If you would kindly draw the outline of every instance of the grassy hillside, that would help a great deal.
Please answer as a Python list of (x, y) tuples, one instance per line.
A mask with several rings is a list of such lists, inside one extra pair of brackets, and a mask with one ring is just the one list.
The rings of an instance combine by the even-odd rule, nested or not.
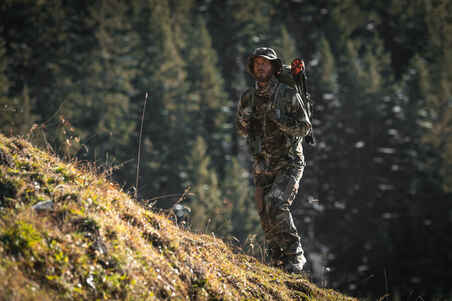
[[(163, 299), (188, 300), (355, 300), (331, 290), (318, 288), (302, 277), (286, 274), (280, 270), (263, 265), (253, 257), (235, 253), (221, 240), (211, 235), (196, 234), (180, 229), (166, 217), (147, 210), (135, 202), (115, 184), (89, 167), (74, 163), (66, 163), (18, 138), (7, 138), (0, 134), (0, 300), (92, 300), (96, 299), (145, 300)], [(47, 201), (49, 209), (35, 210), (32, 206)]]

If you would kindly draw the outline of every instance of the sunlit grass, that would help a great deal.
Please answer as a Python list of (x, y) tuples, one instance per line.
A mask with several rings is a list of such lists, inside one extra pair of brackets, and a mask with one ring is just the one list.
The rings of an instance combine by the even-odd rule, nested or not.
[[(334, 291), (318, 288), (303, 277), (288, 274), (263, 264), (255, 258), (239, 253), (221, 240), (210, 234), (197, 234), (179, 228), (164, 215), (153, 212), (141, 206), (104, 174), (99, 174), (95, 168), (75, 162), (64, 162), (18, 138), (8, 138), (0, 136), (0, 300), (36, 300), (71, 299), (92, 300), (96, 299), (145, 300), (161, 299), (226, 300), (353, 300)], [(54, 206), (49, 210), (35, 210), (31, 206), (50, 200)]]

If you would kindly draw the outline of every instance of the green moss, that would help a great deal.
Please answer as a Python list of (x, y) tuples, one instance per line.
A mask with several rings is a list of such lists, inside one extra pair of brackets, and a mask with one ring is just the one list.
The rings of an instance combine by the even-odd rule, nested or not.
[(95, 220), (88, 218), (78, 218), (80, 219), (73, 220), (72, 223), (77, 227), (77, 231), (83, 233), (87, 233), (91, 234), (98, 233), (99, 231), (99, 226)]
[(11, 167), (13, 168), (8, 168), (7, 171), (8, 174), (14, 175), (18, 175), (22, 172), (19, 169), (15, 168)]
[(63, 176), (64, 182), (74, 181), (76, 175), (71, 171), (69, 167), (63, 164), (59, 164), (54, 170), (55, 173), (60, 174)]
[(16, 168), (23, 170), (29, 171), (32, 170), (32, 166), (29, 161), (22, 160), (18, 160), (16, 163)]
[(48, 244), (49, 250), (51, 250), (53, 254), (53, 258), (56, 263), (62, 264), (66, 264), (70, 261), (69, 260), (68, 256), (64, 253), (60, 243), (55, 240), (56, 239), (51, 239), (49, 243)]
[(56, 180), (56, 178), (52, 176), (48, 176), (47, 180), (47, 184), (58, 184), (59, 182), (57, 178)]
[(14, 200), (15, 197), (17, 192), (15, 183), (9, 179), (5, 178), (0, 175), (0, 208), (10, 208), (13, 206)]
[(20, 195), (20, 199), (26, 204), (32, 204), (32, 205), (44, 200), (45, 199), (41, 197), (36, 193), (36, 189), (33, 187), (35, 186), (27, 186)]
[(28, 256), (33, 255), (34, 251), (34, 247), (42, 241), (42, 237), (40, 233), (30, 224), (23, 222), (19, 221), (10, 228), (3, 232), (0, 236), (0, 241), (3, 243), (5, 251), (10, 254), (16, 256), (20, 255), (24, 256)]

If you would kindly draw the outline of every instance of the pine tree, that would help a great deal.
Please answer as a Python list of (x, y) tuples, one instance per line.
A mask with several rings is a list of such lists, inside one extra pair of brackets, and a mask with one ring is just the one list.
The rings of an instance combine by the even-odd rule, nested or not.
[(270, 46), (278, 50), (280, 56), (284, 64), (290, 64), (293, 59), (297, 57), (302, 57), (302, 54), (297, 53), (296, 43), (292, 37), (289, 33), (284, 25), (278, 27), (281, 29), (274, 35), (276, 36), (273, 42)]
[(14, 114), (13, 114), (16, 109), (11, 99), (9, 99), (7, 94), (10, 84), (6, 75), (7, 59), (5, 45), (5, 43), (0, 36), (0, 130), (5, 134), (13, 131), (14, 125)]
[(221, 187), (224, 194), (224, 204), (230, 208), (228, 213), (232, 226), (229, 235), (235, 237), (243, 246), (248, 238), (253, 235), (257, 237), (259, 241), (263, 242), (263, 234), (261, 230), (259, 219), (255, 205), (253, 190), (249, 181), (249, 175), (247, 171), (241, 167), (237, 159), (233, 159), (230, 165), (227, 167), (224, 179), (221, 184)]
[[(325, 77), (325, 70), (330, 74), (323, 89), (323, 99), (320, 103), (324, 119), (321, 123), (319, 152), (314, 163), (317, 168), (318, 192), (322, 213), (316, 220), (315, 229), (320, 233), (342, 233), (336, 236), (319, 237), (321, 242), (331, 248), (330, 252), (335, 255), (335, 259), (329, 261), (334, 270), (332, 277), (336, 286), (343, 288), (343, 284), (365, 276), (369, 271), (373, 272), (381, 266), (391, 261), (392, 253), (384, 253), (385, 246), (392, 246), (394, 242), (386, 235), (388, 225), (383, 218), (389, 214), (393, 214), (393, 202), (397, 195), (394, 188), (402, 184), (406, 177), (400, 180), (397, 172), (388, 171), (387, 167), (397, 160), (396, 146), (391, 136), (390, 125), (392, 121), (392, 84), (390, 80), (383, 81), (381, 76), (389, 67), (389, 60), (377, 46), (380, 41), (376, 37), (372, 45), (360, 49), (363, 54), (359, 55), (359, 43), (349, 41), (343, 45), (344, 49), (339, 51), (345, 54), (339, 58), (339, 63), (332, 64), (328, 44), (322, 40), (324, 62), (320, 61), (320, 80)], [(378, 257), (369, 258), (369, 253), (381, 250)], [(377, 282), (365, 283), (368, 289)], [(373, 236), (369, 236), (368, 231), (377, 233)], [(352, 227), (357, 224), (362, 225), (359, 229)], [(355, 238), (351, 242), (346, 239), (351, 236)], [(360, 286), (356, 286), (356, 290), (365, 290)], [(328, 224), (334, 227), (329, 229)]]
[[(323, 36), (319, 41), (319, 52), (318, 57), (319, 63), (318, 70), (317, 74), (319, 74), (319, 82), (313, 80), (313, 84), (317, 83), (319, 87), (324, 87), (327, 93), (336, 93), (338, 88), (337, 83), (337, 79), (336, 62), (329, 43), (327, 39)], [(321, 94), (317, 96), (320, 98)]]
[[(447, 69), (443, 66), (430, 66), (418, 57), (416, 60), (423, 70), (419, 70), (419, 89), (420, 95), (425, 103), (425, 109), (422, 111), (424, 115), (420, 123), (426, 133), (423, 136), (422, 142), (427, 144), (438, 154), (430, 157), (431, 168), (435, 169), (439, 171), (444, 182), (444, 189), (447, 193), (452, 191), (452, 178), (449, 171), (452, 166), (452, 143), (450, 138), (452, 137), (452, 109), (449, 103), (452, 98), (452, 90), (448, 84), (447, 73)], [(430, 75), (435, 68), (440, 70), (436, 72), (434, 77)]]
[(61, 84), (65, 87), (67, 92), (64, 106), (61, 111), (62, 116), (74, 127), (74, 134), (79, 137), (80, 143), (84, 144), (88, 152), (83, 154), (87, 158), (98, 161), (109, 166), (118, 165), (134, 159), (125, 149), (129, 142), (130, 136), (134, 129), (134, 119), (129, 116), (130, 110), (129, 99), (135, 92), (131, 84), (132, 77), (136, 63), (130, 55), (130, 51), (133, 47), (136, 39), (132, 32), (126, 18), (126, 12), (127, 6), (117, 1), (108, 2), (104, 1), (99, 1), (87, 8), (88, 18), (84, 19), (85, 25), (93, 31), (92, 40), (92, 47), (74, 58), (80, 64), (75, 67), (77, 71), (85, 75), (80, 79), (73, 79)]
[(190, 120), (187, 120), (191, 127), (185, 127), (187, 133), (193, 142), (197, 135), (204, 137), (208, 147), (208, 153), (212, 160), (216, 170), (223, 175), (226, 162), (226, 154), (230, 152), (231, 134), (231, 127), (227, 125), (227, 120), (230, 119), (231, 112), (228, 107), (226, 96), (223, 86), (224, 81), (217, 66), (218, 60), (216, 53), (212, 46), (210, 35), (202, 18), (199, 16), (190, 31), (190, 47), (188, 47), (186, 59), (187, 63), (187, 73), (190, 84), (186, 102), (187, 109), (186, 114), (189, 114)]
[[(427, 297), (450, 294), (450, 290), (442, 280), (447, 272), (443, 267), (445, 262), (451, 262), (441, 248), (431, 247), (437, 245), (450, 245), (450, 226), (448, 196), (443, 190), (441, 172), (441, 158), (436, 147), (426, 141), (431, 133), (433, 117), (429, 112), (434, 106), (431, 101), (436, 98), (432, 90), (435, 81), (431, 76), (431, 70), (423, 59), (415, 57), (411, 65), (411, 69), (401, 84), (401, 93), (405, 98), (400, 99), (400, 113), (397, 119), (400, 139), (399, 148), (404, 157), (399, 159), (398, 165), (400, 170), (399, 177), (405, 179), (405, 194), (400, 195), (397, 204), (393, 204), (393, 218), (392, 223), (387, 229), (393, 245), (392, 254), (394, 267), (404, 270), (406, 274), (413, 275), (408, 280), (402, 275), (394, 279), (394, 286), (402, 288), (409, 285), (421, 294)], [(423, 258), (423, 263), (413, 267), (414, 262), (419, 262), (419, 258)], [(406, 252), (406, 247), (400, 247), (409, 245), (410, 252)], [(410, 292), (402, 291), (406, 296)], [(397, 262), (403, 257), (403, 262)]]
[(222, 199), (218, 178), (215, 172), (210, 165), (211, 161), (210, 156), (206, 153), (207, 147), (205, 140), (200, 136), (198, 136), (188, 159), (187, 157), (189, 174), (187, 184), (192, 187), (191, 191), (195, 194), (190, 205), (192, 212), (191, 220), (192, 222), (192, 227), (195, 231), (208, 232), (213, 232), (217, 235), (224, 236), (231, 233), (232, 227), (229, 211), (232, 204), (228, 203)]
[[(11, 134), (21, 134), (28, 133), (34, 121), (41, 122), (50, 116), (50, 111), (57, 107), (57, 99), (53, 94), (52, 86), (55, 76), (56, 62), (59, 58), (58, 54), (61, 49), (62, 28), (54, 24), (60, 24), (60, 1), (55, 1), (51, 4), (45, 3), (22, 3), (9, 1), (0, 5), (0, 27), (2, 31), (2, 41), (0, 46), (3, 56), (2, 60), (9, 63), (2, 69), (8, 80), (8, 91), (7, 95), (9, 108), (7, 119), (13, 120), (9, 127)], [(28, 113), (30, 118), (23, 122)], [(47, 105), (41, 105), (44, 98)]]
[[(145, 196), (155, 196), (161, 194), (175, 193), (183, 191), (180, 174), (185, 163), (184, 152), (186, 148), (184, 132), (179, 130), (188, 127), (186, 121), (183, 108), (184, 99), (187, 89), (185, 63), (178, 51), (175, 41), (180, 38), (171, 30), (173, 25), (168, 1), (151, 1), (138, 7), (133, 18), (134, 26), (140, 37), (140, 49), (137, 54), (140, 59), (134, 85), (140, 92), (139, 96), (134, 99), (135, 104), (141, 106), (144, 98), (144, 91), (149, 91), (150, 95), (149, 109), (146, 114), (143, 136), (144, 145), (143, 152), (144, 163), (143, 168), (143, 178), (141, 182), (146, 184), (140, 190), (145, 191)], [(164, 207), (168, 205), (163, 201), (158, 204)]]

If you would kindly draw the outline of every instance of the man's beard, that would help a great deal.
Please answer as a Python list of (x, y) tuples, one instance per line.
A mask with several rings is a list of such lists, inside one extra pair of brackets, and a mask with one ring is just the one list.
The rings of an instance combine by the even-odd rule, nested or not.
[(259, 82), (267, 82), (271, 79), (272, 75), (272, 73), (270, 72), (266, 73), (262, 73), (258, 72), (259, 73), (255, 74), (255, 79)]

